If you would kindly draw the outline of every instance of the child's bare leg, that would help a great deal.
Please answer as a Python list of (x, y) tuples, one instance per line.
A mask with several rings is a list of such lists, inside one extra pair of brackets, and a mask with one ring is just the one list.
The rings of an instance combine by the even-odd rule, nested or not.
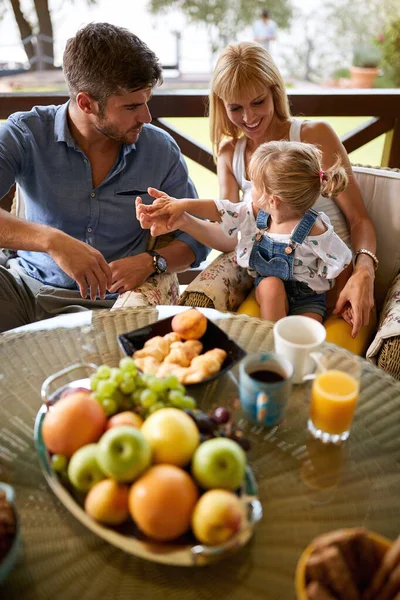
[(314, 319), (321, 323), (323, 323), (323, 319), (322, 316), (316, 313), (310, 312), (306, 312), (301, 314), (303, 315), (301, 316), (306, 316)]
[(262, 319), (276, 321), (286, 316), (288, 312), (288, 300), (284, 284), (282, 280), (276, 277), (265, 277), (259, 284), (256, 289), (256, 299), (260, 307)]

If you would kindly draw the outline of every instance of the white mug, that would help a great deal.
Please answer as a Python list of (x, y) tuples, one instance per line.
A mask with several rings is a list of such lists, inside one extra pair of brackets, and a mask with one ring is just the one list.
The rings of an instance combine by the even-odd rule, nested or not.
[(305, 316), (295, 315), (282, 318), (275, 323), (273, 330), (275, 349), (276, 353), (282, 355), (292, 363), (294, 367), (293, 383), (302, 383), (305, 376), (311, 373), (316, 366), (309, 353), (314, 351), (325, 341), (326, 335), (326, 331), (323, 325), (314, 319)]

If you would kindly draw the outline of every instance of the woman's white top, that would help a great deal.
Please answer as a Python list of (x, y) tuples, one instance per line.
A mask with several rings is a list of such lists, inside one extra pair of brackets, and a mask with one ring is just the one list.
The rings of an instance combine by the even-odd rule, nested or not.
[[(326, 232), (316, 236), (308, 236), (304, 242), (295, 248), (293, 272), (294, 276), (297, 281), (305, 282), (313, 290), (318, 293), (322, 293), (330, 289), (334, 285), (334, 280), (346, 267), (351, 262), (352, 256), (351, 252), (344, 242), (336, 235), (328, 217), (324, 213), (320, 213), (316, 221), (325, 224)], [(227, 200), (214, 200), (222, 220), (220, 225), (225, 235), (232, 238), (238, 234), (238, 244), (236, 249), (237, 261), (240, 266), (249, 269), (249, 273), (255, 277), (256, 273), (249, 268), (249, 258), (258, 230), (253, 212), (251, 202), (233, 203)], [(279, 242), (289, 243), (291, 234), (284, 234), (270, 233), (263, 231), (262, 233)]]

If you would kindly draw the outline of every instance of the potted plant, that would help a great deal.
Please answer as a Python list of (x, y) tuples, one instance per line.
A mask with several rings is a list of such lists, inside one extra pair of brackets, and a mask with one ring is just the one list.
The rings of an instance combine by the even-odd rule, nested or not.
[(390, 22), (381, 38), (383, 64), (385, 75), (387, 74), (390, 78), (395, 86), (400, 87), (400, 17)]
[(363, 43), (356, 46), (354, 50), (352, 65), (350, 68), (351, 79), (353, 87), (364, 88), (372, 88), (376, 78), (379, 72), (378, 67), (381, 57), (381, 53), (378, 47), (371, 43)]

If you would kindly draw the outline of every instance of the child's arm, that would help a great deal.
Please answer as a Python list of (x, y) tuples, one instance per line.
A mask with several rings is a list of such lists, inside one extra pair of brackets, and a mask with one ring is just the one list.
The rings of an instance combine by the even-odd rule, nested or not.
[[(230, 252), (234, 250), (237, 244), (237, 236), (228, 237), (222, 234), (220, 225), (199, 219), (185, 213), (176, 220), (176, 228), (190, 235), (201, 243), (222, 252)], [(136, 198), (136, 214), (142, 228), (150, 230), (151, 235), (155, 237), (172, 231), (167, 228), (167, 217), (162, 216), (155, 218), (147, 213), (148, 206), (142, 204), (142, 199)]]
[(169, 230), (174, 227), (177, 220), (183, 213), (187, 212), (198, 217), (220, 222), (221, 218), (214, 200), (194, 199), (176, 199), (169, 196), (163, 192), (153, 188), (148, 188), (148, 194), (156, 198), (152, 205), (147, 206), (146, 210), (151, 217), (157, 218), (163, 216), (168, 216), (167, 226)]

